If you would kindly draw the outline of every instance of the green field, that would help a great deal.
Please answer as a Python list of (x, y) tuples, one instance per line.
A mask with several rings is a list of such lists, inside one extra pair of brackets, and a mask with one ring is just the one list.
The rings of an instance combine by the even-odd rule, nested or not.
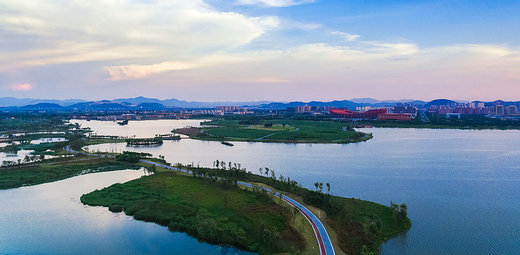
[[(296, 120), (282, 119), (264, 120), (260, 123), (248, 124), (244, 124), (244, 121), (219, 119), (214, 121), (203, 123), (208, 126), (203, 128), (202, 132), (192, 133), (192, 138), (204, 140), (248, 141), (257, 142), (273, 142), (296, 143), (347, 143), (363, 141), (370, 139), (371, 135), (354, 131), (348, 128), (349, 124), (342, 122), (326, 121)], [(271, 124), (274, 126), (265, 126), (265, 124)]]
[(96, 158), (82, 161), (71, 161), (75, 159), (63, 159), (62, 162), (45, 161), (45, 162), (54, 164), (40, 164), (32, 166), (11, 167), (7, 168), (0, 168), (0, 189), (8, 189), (39, 184), (56, 181), (87, 173), (98, 172), (112, 171), (133, 168), (137, 167), (134, 165), (129, 165), (123, 162), (117, 162), (113, 159), (101, 158), (103, 159)]
[(205, 242), (216, 244), (232, 245), (241, 249), (266, 254), (285, 252), (293, 252), (306, 248), (303, 239), (291, 225), (292, 215), (288, 209), (275, 203), (264, 194), (240, 189), (236, 187), (223, 187), (205, 179), (191, 177), (178, 174), (171, 172), (161, 172), (122, 184), (116, 184), (102, 190), (93, 192), (82, 196), (81, 201), (86, 204), (94, 206), (104, 206), (113, 211), (121, 210), (139, 220), (150, 221), (167, 226), (172, 230), (184, 232)]
[(423, 123), (419, 117), (410, 122), (388, 121), (379, 121), (375, 120), (369, 121), (368, 120), (360, 121), (359, 124), (369, 124), (376, 127), (399, 128), (416, 128), (439, 129), (474, 129), (478, 130), (489, 129), (498, 129), (502, 130), (515, 129), (520, 129), (520, 120), (512, 120), (485, 117), (484, 115), (461, 115), (461, 119), (448, 119), (443, 115), (438, 115), (426, 114), (430, 121), (430, 122)]

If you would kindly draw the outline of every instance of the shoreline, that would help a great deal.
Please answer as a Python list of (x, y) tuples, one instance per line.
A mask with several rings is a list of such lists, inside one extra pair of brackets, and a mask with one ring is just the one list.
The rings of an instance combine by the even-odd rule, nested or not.
[[(147, 161), (149, 162), (145, 161), (142, 163), (147, 163), (155, 165), (162, 167), (164, 167), (163, 165), (153, 162)], [(255, 177), (263, 179), (265, 177), (261, 176), (257, 176)], [(378, 247), (380, 247), (380, 246), (382, 242), (378, 244)], [(376, 204), (379, 206), (383, 206), (384, 205)], [(95, 159), (95, 160), (99, 160), (102, 158), (97, 158), (99, 159)], [(369, 203), (375, 204), (377, 203), (370, 202)], [(70, 178), (68, 177), (63, 178), (65, 179)], [(386, 240), (390, 239), (391, 238), (386, 238)], [(363, 203), (365, 202), (369, 202), (367, 201), (363, 201)], [(399, 233), (395, 235), (395, 236), (399, 235)], [(66, 149), (67, 151), (70, 149)], [(342, 199), (346, 199), (348, 198), (344, 198)], [(159, 223), (159, 224), (163, 225), (160, 223)], [(69, 176), (71, 177), (73, 176)], [(50, 182), (52, 182), (51, 180)], [(387, 207), (386, 205), (385, 207)], [(315, 214), (314, 216), (316, 216)], [(276, 199), (276, 196), (275, 197)]]
[(370, 125), (374, 126), (370, 128), (385, 128), (408, 129), (435, 129), (458, 130), (511, 130), (520, 130), (520, 126), (518, 127), (508, 127), (504, 128), (496, 127), (469, 127), (471, 126), (460, 127), (444, 125), (438, 125), (420, 126), (419, 124), (416, 126), (412, 124), (413, 125), (399, 125), (402, 123), (396, 123), (397, 125), (393, 124), (387, 125), (382, 125), (377, 123), (373, 123), (367, 122), (369, 123), (361, 123), (364, 125)]

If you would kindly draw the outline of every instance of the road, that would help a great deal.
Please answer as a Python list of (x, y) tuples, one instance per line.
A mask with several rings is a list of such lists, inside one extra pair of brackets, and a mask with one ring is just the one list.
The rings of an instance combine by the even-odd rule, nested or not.
[(425, 123), (427, 122), (431, 122), (430, 121), (426, 115), (424, 110), (420, 110), (419, 112), (418, 110), (418, 115), (420, 115), (421, 121)]
[[(297, 208), (308, 221), (311, 225), (315, 234), (319, 247), (320, 255), (336, 255), (330, 238), (324, 226), (320, 220), (307, 208), (296, 201), (282, 194), (282, 200), (287, 203), (293, 207)], [(191, 171), (177, 168), (165, 165), (151, 161), (142, 159), (141, 158), (140, 162), (146, 163), (172, 170), (186, 173), (191, 174)], [(253, 185), (249, 183), (238, 181), (237, 184), (246, 187), (253, 187)], [(280, 196), (280, 194), (269, 189), (260, 187), (275, 196)], [(70, 146), (66, 146), (64, 150), (75, 153), (80, 153), (70, 149)], [(94, 155), (104, 157), (115, 157), (108, 155), (101, 155), (89, 153), (85, 153), (89, 155)]]
[[(321, 255), (336, 255), (330, 238), (324, 226), (318, 218), (307, 208), (302, 205), (296, 201), (282, 194), (282, 200), (287, 203), (293, 207), (297, 208), (307, 220), (308, 220), (312, 227), (318, 242), (319, 250)], [(248, 183), (239, 181), (238, 184), (242, 186), (249, 187), (253, 188), (253, 185)], [(275, 196), (280, 196), (280, 194), (269, 189), (260, 187)]]

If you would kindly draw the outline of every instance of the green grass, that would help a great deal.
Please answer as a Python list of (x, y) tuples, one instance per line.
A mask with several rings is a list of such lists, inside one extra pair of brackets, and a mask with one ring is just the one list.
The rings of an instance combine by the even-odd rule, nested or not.
[(370, 124), (377, 127), (400, 128), (417, 128), (440, 129), (474, 129), (478, 130), (487, 129), (498, 129), (502, 130), (515, 129), (520, 129), (520, 121), (516, 120), (506, 120), (486, 117), (483, 115), (461, 115), (461, 119), (446, 119), (445, 115), (438, 115), (426, 114), (431, 122), (424, 123), (418, 118), (410, 122), (388, 121), (361, 121), (360, 124)]
[[(332, 200), (343, 205), (346, 214), (342, 217), (337, 217), (329, 218), (328, 223), (335, 229), (338, 234), (340, 248), (348, 254), (353, 251), (358, 251), (364, 245), (377, 254), (381, 243), (401, 233), (410, 229), (412, 222), (408, 219), (401, 223), (397, 224), (392, 216), (392, 208), (379, 204), (373, 202), (350, 198), (337, 197), (333, 197)], [(377, 219), (381, 220), (381, 233), (376, 236), (366, 236), (364, 226)]]
[(290, 226), (291, 215), (289, 210), (275, 203), (269, 198), (263, 194), (236, 188), (224, 188), (207, 180), (177, 174), (173, 172), (160, 172), (153, 175), (144, 177), (122, 184), (116, 184), (102, 190), (92, 192), (81, 197), (82, 202), (89, 205), (111, 207), (115, 211), (119, 210), (121, 205), (126, 214), (133, 215), (136, 219), (154, 222), (167, 226), (172, 230), (184, 232), (205, 242), (216, 244), (231, 245), (241, 249), (266, 254), (277, 252), (288, 252), (304, 248), (304, 242), (295, 229)]
[(112, 159), (104, 159), (94, 159), (86, 161), (59, 163), (39, 165), (35, 166), (28, 166), (17, 168), (4, 168), (0, 169), (0, 189), (8, 189), (39, 184), (56, 181), (87, 173), (119, 170), (131, 168), (135, 168), (136, 167), (124, 163), (118, 162)]
[(344, 122), (324, 121), (298, 120), (286, 120), (282, 119), (265, 120), (264, 123), (274, 123), (273, 127), (264, 127), (264, 125), (240, 125), (238, 120), (227, 120), (219, 119), (205, 124), (212, 126), (204, 128), (204, 133), (197, 133), (195, 139), (210, 140), (244, 141), (267, 142), (309, 143), (346, 143), (362, 141), (370, 139), (370, 136), (359, 132), (351, 131), (345, 131), (344, 129), (348, 124)]

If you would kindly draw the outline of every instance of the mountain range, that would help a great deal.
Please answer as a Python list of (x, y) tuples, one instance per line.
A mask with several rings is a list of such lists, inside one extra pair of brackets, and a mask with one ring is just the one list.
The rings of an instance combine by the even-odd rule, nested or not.
[(111, 100), (91, 101), (87, 101), (79, 99), (55, 100), (51, 99), (35, 99), (25, 98), (21, 99), (10, 97), (6, 97), (0, 98), (0, 107), (9, 108), (16, 108), (24, 110), (70, 110), (87, 111), (92, 110), (96, 111), (111, 110), (159, 110), (171, 108), (187, 108), (191, 109), (214, 108), (217, 106), (232, 105), (252, 107), (263, 109), (285, 109), (288, 107), (307, 106), (324, 106), (342, 108), (356, 109), (356, 107), (364, 107), (368, 106), (375, 107), (394, 106), (398, 103), (412, 103), (416, 105), (423, 105), (427, 107), (431, 105), (446, 105), (454, 103), (464, 103), (467, 101), (454, 101), (446, 99), (438, 99), (428, 102), (410, 99), (394, 100), (385, 100), (383, 101), (370, 98), (356, 98), (348, 100), (338, 100), (326, 102), (321, 101), (301, 102), (302, 101), (288, 102), (254, 101), (244, 102), (233, 102), (229, 101), (217, 102), (184, 101), (173, 98), (164, 100), (140, 96), (133, 98), (122, 98)]

